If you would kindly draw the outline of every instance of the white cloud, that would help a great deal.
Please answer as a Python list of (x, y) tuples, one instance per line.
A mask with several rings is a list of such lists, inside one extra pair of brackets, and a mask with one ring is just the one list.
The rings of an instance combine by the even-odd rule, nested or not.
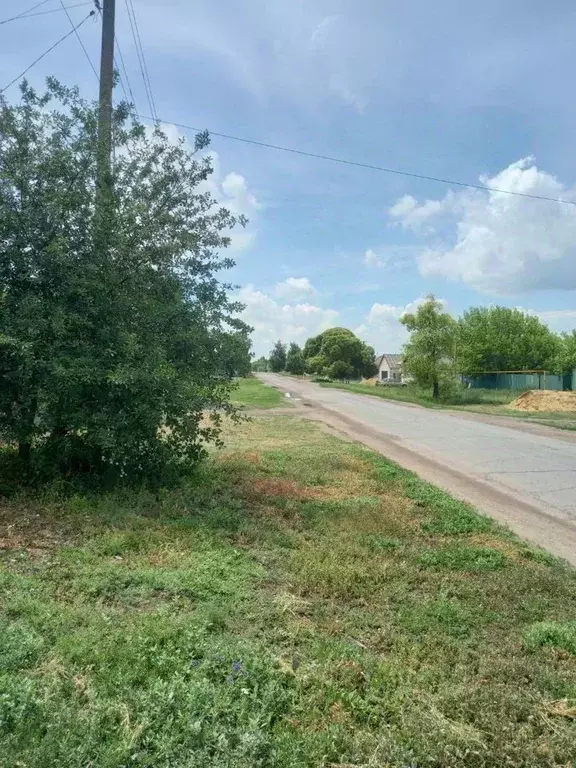
[(369, 269), (380, 269), (388, 272), (401, 270), (407, 266), (412, 265), (420, 249), (416, 248), (412, 245), (402, 244), (382, 244), (375, 247), (370, 247), (364, 253), (362, 261), (363, 265)]
[(549, 326), (554, 332), (570, 331), (576, 328), (576, 310), (567, 309), (559, 310), (539, 310), (527, 309), (523, 307), (517, 307), (522, 311), (528, 314), (536, 316), (543, 322)]
[[(228, 250), (232, 256), (246, 250), (252, 246), (257, 233), (255, 226), (258, 213), (265, 207), (250, 190), (245, 178), (235, 171), (224, 173), (219, 155), (215, 151), (210, 151), (205, 154), (210, 158), (213, 170), (212, 174), (197, 186), (198, 193), (209, 192), (216, 201), (236, 216), (245, 216), (248, 220), (247, 227), (242, 227), (239, 223), (228, 235), (231, 241)], [(160, 127), (169, 144), (182, 144), (187, 151), (194, 152), (194, 148), (185, 134), (172, 124), (161, 123)], [(155, 128), (151, 126), (145, 126), (145, 130), (149, 140), (155, 136)], [(162, 138), (157, 140), (164, 144), (166, 139)]]
[(221, 189), (225, 197), (223, 203), (227, 207), (234, 212), (248, 216), (261, 209), (263, 206), (249, 190), (246, 181), (243, 176), (233, 171), (225, 176), (221, 184)]
[(407, 194), (398, 200), (389, 210), (389, 215), (405, 229), (411, 229), (418, 230), (433, 217), (451, 210), (454, 202), (453, 195), (450, 191), (443, 200), (428, 200), (421, 204), (412, 196)]
[(365, 266), (372, 268), (379, 268), (385, 266), (385, 261), (372, 249), (370, 248), (365, 251), (363, 262)]
[[(365, 318), (365, 322), (355, 329), (355, 333), (368, 343), (373, 346), (377, 354), (387, 353), (391, 354), (400, 352), (409, 335), (407, 331), (400, 321), (403, 315), (414, 311), (425, 301), (425, 297), (420, 297), (404, 305), (398, 305), (374, 303)], [(442, 305), (446, 307), (446, 301), (439, 299)]]
[(280, 339), (287, 343), (294, 341), (302, 345), (307, 338), (335, 325), (339, 314), (336, 310), (323, 308), (309, 303), (283, 304), (251, 285), (246, 285), (239, 292), (237, 299), (246, 306), (241, 318), (255, 329), (252, 335), (256, 355), (267, 354), (276, 340)]
[(237, 216), (244, 215), (250, 220), (244, 229), (239, 224), (230, 234), (231, 244), (228, 250), (234, 253), (240, 253), (251, 247), (257, 235), (256, 225), (257, 215), (264, 207), (250, 190), (244, 177), (235, 171), (224, 174), (221, 167), (221, 162), (218, 154), (213, 151), (209, 153), (213, 168), (213, 172), (206, 181), (199, 185), (199, 191), (204, 192), (208, 191), (221, 205)]
[(275, 288), (275, 295), (288, 301), (294, 301), (308, 297), (318, 296), (319, 292), (310, 282), (308, 278), (302, 277), (301, 278), (289, 277), (284, 281), (277, 284)]
[[(161, 54), (175, 57), (176, 62), (189, 61), (192, 67), (202, 66), (225, 82), (225, 86), (239, 88), (241, 97), (248, 95), (256, 108), (267, 109), (279, 98), (290, 108), (303, 108), (314, 113), (321, 106), (336, 104), (359, 110), (364, 108), (376, 74), (390, 75), (392, 67), (389, 61), (385, 68), (378, 67), (378, 56), (371, 58), (368, 75), (366, 69), (367, 30), (357, 23), (357, 14), (352, 11), (345, 15), (327, 15), (317, 2), (256, 0), (243, 4), (243, 14), (221, 14), (218, 4), (204, 0), (195, 3), (193, 14), (186, 0), (171, 0), (171, 3), (147, 3), (142, 9), (140, 22), (150, 42)], [(368, 31), (375, 54), (381, 54), (381, 31), (370, 24)]]
[(390, 210), (390, 216), (403, 226), (418, 229), (424, 222), (440, 219), (440, 233), (417, 260), (422, 276), (440, 276), (465, 283), (482, 292), (501, 294), (538, 289), (576, 290), (576, 206), (554, 201), (576, 199), (576, 189), (567, 187), (552, 175), (537, 168), (532, 158), (525, 158), (510, 165), (492, 178), (481, 177), (481, 184), (497, 189), (554, 198), (552, 202), (510, 195), (503, 192), (465, 191), (419, 205), (411, 196), (402, 197)]

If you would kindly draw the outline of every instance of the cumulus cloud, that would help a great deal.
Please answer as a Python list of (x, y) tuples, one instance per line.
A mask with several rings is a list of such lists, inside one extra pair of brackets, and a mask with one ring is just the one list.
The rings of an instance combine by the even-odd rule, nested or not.
[[(464, 283), (486, 293), (503, 294), (529, 290), (559, 289), (576, 290), (576, 206), (510, 195), (499, 191), (466, 191), (451, 193), (441, 200), (419, 203), (411, 196), (403, 196), (389, 211), (391, 218), (402, 226), (417, 231), (426, 223), (435, 222), (436, 232), (428, 246), (417, 259), (422, 276), (439, 276)], [(532, 157), (528, 157), (513, 163), (491, 178), (481, 177), (481, 184), (497, 189), (564, 200), (576, 200), (576, 189), (567, 187), (551, 174), (537, 168)]]
[[(400, 321), (404, 314), (413, 312), (425, 301), (425, 297), (420, 297), (404, 305), (398, 305), (374, 303), (365, 318), (364, 323), (354, 330), (356, 334), (373, 346), (377, 354), (386, 353), (390, 354), (399, 353), (403, 345), (408, 339), (409, 334)], [(438, 299), (445, 309), (446, 303), (443, 299)]]
[(407, 194), (400, 198), (389, 210), (389, 214), (391, 218), (405, 229), (411, 229), (418, 230), (427, 222), (432, 218), (443, 212), (449, 211), (453, 204), (453, 195), (450, 193), (442, 200), (428, 200), (421, 204), (412, 196)]
[(236, 172), (232, 171), (225, 176), (221, 183), (221, 189), (224, 196), (223, 204), (231, 210), (236, 213), (249, 216), (262, 208), (261, 204), (249, 190), (245, 178)]
[(385, 262), (373, 249), (369, 248), (365, 252), (363, 261), (364, 265), (370, 268), (379, 268), (384, 266)]
[(316, 296), (320, 293), (310, 282), (308, 278), (304, 277), (299, 278), (293, 277), (289, 277), (284, 281), (277, 284), (275, 288), (275, 295), (288, 301), (293, 301), (310, 297)]
[[(245, 216), (248, 220), (248, 225), (244, 228), (239, 224), (228, 234), (231, 241), (228, 251), (236, 254), (246, 250), (252, 246), (257, 233), (256, 225), (257, 215), (264, 207), (249, 188), (246, 179), (236, 171), (224, 172), (218, 153), (211, 151), (205, 154), (210, 158), (213, 170), (212, 174), (197, 186), (198, 193), (209, 192), (216, 201), (236, 216)], [(190, 142), (187, 135), (183, 133), (173, 124), (161, 123), (160, 127), (169, 144), (182, 144), (186, 150), (193, 153), (194, 147)], [(146, 126), (145, 130), (149, 138), (153, 138), (156, 130), (151, 126)], [(164, 143), (165, 139), (159, 139)]]
[(246, 285), (239, 292), (237, 299), (246, 306), (241, 318), (255, 329), (252, 335), (256, 355), (267, 354), (276, 340), (280, 339), (287, 343), (294, 341), (302, 345), (307, 338), (335, 325), (339, 314), (336, 310), (328, 309), (306, 302), (294, 304), (282, 304), (271, 296), (257, 289), (252, 285)]
[(214, 172), (199, 187), (199, 191), (208, 192), (224, 207), (236, 215), (246, 216), (249, 221), (245, 229), (238, 225), (230, 234), (231, 242), (229, 250), (234, 253), (239, 253), (251, 247), (257, 235), (256, 223), (258, 213), (263, 209), (263, 205), (250, 190), (245, 178), (240, 174), (234, 171), (226, 173), (222, 170), (222, 165), (219, 155), (215, 152), (209, 152)]
[(536, 316), (543, 322), (550, 327), (551, 330), (555, 332), (570, 331), (576, 328), (576, 309), (546, 310), (541, 310), (527, 309), (523, 307), (516, 307), (526, 313)]
[(375, 247), (369, 247), (364, 253), (362, 260), (363, 266), (370, 270), (376, 269), (391, 272), (395, 272), (403, 269), (409, 265), (413, 265), (415, 259), (421, 249), (408, 244), (382, 244)]

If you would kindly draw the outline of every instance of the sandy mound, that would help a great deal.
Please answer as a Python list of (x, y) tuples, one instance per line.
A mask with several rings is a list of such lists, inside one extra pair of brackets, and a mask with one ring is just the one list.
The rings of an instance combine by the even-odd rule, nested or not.
[(576, 412), (576, 392), (568, 391), (532, 390), (524, 393), (511, 403), (508, 407), (516, 410), (538, 412)]

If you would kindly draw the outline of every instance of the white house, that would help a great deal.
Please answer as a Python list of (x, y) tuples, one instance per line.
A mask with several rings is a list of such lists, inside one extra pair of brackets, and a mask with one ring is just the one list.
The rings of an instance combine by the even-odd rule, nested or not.
[(398, 354), (383, 354), (376, 358), (376, 364), (378, 368), (378, 378), (382, 383), (403, 384), (403, 379), (401, 367), (402, 359), (402, 355)]

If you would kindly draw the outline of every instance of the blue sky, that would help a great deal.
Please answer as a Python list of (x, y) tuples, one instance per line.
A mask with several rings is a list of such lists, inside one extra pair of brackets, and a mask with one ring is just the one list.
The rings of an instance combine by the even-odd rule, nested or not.
[[(576, 66), (576, 5), (569, 1), (484, 0), (480, 5), (453, 0), (390, 2), (386, 0), (219, 0), (134, 0), (158, 112), (164, 119), (309, 151), (429, 175), (478, 183), (481, 178), (500, 188), (576, 200), (575, 105), (569, 79)], [(239, 285), (258, 353), (266, 352), (277, 337), (302, 342), (311, 334), (335, 324), (351, 327), (381, 352), (398, 352), (405, 336), (398, 317), (424, 295), (433, 291), (455, 316), (470, 305), (499, 303), (536, 312), (557, 331), (576, 327), (576, 207), (463, 189), (283, 153), (214, 137), (215, 173), (211, 188), (220, 200), (249, 216), (251, 225), (234, 239), (232, 251), (237, 263), (231, 278)], [(0, 88), (70, 28), (64, 12), (57, 12), (0, 26)], [(81, 87), (86, 95), (96, 96), (97, 83), (74, 35), (33, 69), (28, 78), (38, 87), (47, 73)], [(140, 113), (148, 113), (124, 2), (117, 0), (118, 34)], [(99, 59), (99, 24), (91, 19), (79, 31), (94, 63)], [(34, 0), (15, 0), (0, 18), (25, 10)], [(80, 21), (91, 6), (70, 9), (73, 20)], [(61, 7), (58, 0), (49, 0), (38, 11)], [(17, 98), (15, 85), (6, 95)]]

